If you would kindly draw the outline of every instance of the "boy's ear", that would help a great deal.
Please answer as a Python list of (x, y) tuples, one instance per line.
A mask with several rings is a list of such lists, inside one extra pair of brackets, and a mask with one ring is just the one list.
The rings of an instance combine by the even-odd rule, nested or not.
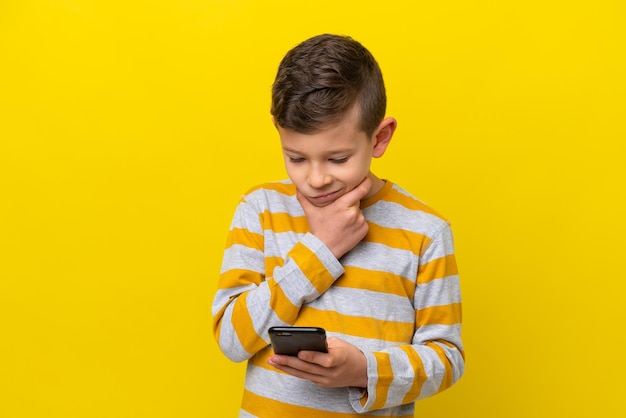
[(383, 120), (375, 132), (374, 135), (373, 157), (378, 158), (382, 157), (386, 150), (392, 138), (394, 133), (397, 126), (397, 121), (393, 117), (388, 117)]

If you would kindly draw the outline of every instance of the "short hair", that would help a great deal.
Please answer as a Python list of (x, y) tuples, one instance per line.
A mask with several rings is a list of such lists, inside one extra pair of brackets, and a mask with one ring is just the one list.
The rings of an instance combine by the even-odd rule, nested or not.
[(386, 92), (380, 67), (370, 52), (358, 42), (350, 37), (330, 34), (322, 34), (304, 41), (289, 51), (281, 61), (272, 89), (272, 99), (271, 112), (275, 121), (280, 127), (307, 134), (339, 122), (355, 104), (359, 104), (359, 128), (370, 137), (386, 114)]

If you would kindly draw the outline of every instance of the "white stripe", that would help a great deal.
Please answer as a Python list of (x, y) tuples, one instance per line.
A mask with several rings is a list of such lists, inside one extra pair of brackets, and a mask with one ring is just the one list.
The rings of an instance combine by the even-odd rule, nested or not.
[(458, 275), (452, 275), (444, 278), (433, 280), (425, 284), (418, 285), (415, 298), (416, 309), (422, 309), (435, 306), (438, 306), (461, 302), (461, 295), (459, 285), (459, 279)]
[(295, 195), (288, 195), (276, 190), (264, 188), (260, 188), (252, 192), (245, 197), (246, 201), (254, 205), (261, 212), (267, 210), (273, 213), (287, 213), (293, 216), (305, 216), (304, 212)]
[(267, 282), (263, 282), (256, 290), (256, 291), (248, 293), (246, 300), (246, 306), (251, 319), (253, 328), (258, 336), (260, 336), (269, 346), (270, 340), (266, 330), (269, 328), (269, 324), (280, 326), (285, 326), (289, 325), (281, 320), (276, 314), (274, 310), (268, 307), (268, 302), (271, 297), (269, 288)]
[(405, 230), (430, 237), (433, 237), (447, 222), (441, 218), (423, 211), (410, 209), (394, 202), (384, 201), (380, 201), (362, 210), (367, 220), (374, 219), (377, 225), (389, 228)]
[(322, 296), (311, 303), (310, 306), (321, 310), (334, 311), (344, 315), (397, 322), (414, 323), (415, 317), (415, 311), (410, 300), (405, 297), (395, 295), (360, 289), (333, 286), (325, 292)]
[(453, 384), (460, 378), (463, 373), (464, 369), (464, 360), (461, 355), (459, 351), (436, 341), (435, 344), (442, 348), (450, 362), (457, 365), (457, 367), (452, 367), (453, 374), (452, 381)]
[(256, 272), (257, 273), (264, 274), (264, 257), (262, 251), (239, 244), (235, 244), (225, 250), (222, 264), (220, 274), (223, 274), (232, 269), (243, 269)]
[(454, 253), (453, 239), (451, 229), (446, 224), (434, 238), (433, 241), (429, 247), (424, 253), (422, 257), (421, 263), (424, 264), (439, 258), (441, 258)]
[(220, 309), (227, 303), (228, 303), (231, 297), (236, 296), (246, 291), (252, 290), (257, 287), (251, 284), (250, 285), (246, 285), (229, 288), (222, 289), (218, 289), (216, 292), (212, 309), (213, 316), (215, 316)]
[(395, 349), (390, 357), (389, 356), (393, 375), (393, 380), (389, 388), (387, 398), (388, 402), (395, 399), (403, 399), (408, 391), (411, 389), (415, 376), (415, 370), (412, 368), (409, 357), (405, 351), (400, 349)]
[(461, 324), (443, 325), (438, 324), (436, 325), (427, 325), (420, 327), (414, 336), (412, 343), (418, 345), (424, 344), (427, 342), (439, 339), (446, 340), (459, 348), (459, 350), (463, 350), (463, 346), (461, 340)]
[(249, 203), (241, 202), (237, 207), (230, 226), (231, 231), (235, 228), (247, 229), (250, 232), (258, 234), (262, 234), (263, 232), (258, 217), (255, 212), (253, 207)]
[[(351, 409), (347, 398), (346, 388), (323, 388), (316, 385), (309, 381), (249, 364), (247, 372), (248, 378), (246, 379), (245, 388), (251, 392), (263, 397), (273, 399), (277, 401), (320, 410), (322, 411), (341, 412)], [(324, 398), (324, 402), (319, 401)], [(271, 382), (271, 385), (266, 383)]]
[[(445, 368), (436, 352), (430, 348), (425, 346), (412, 346), (421, 357), (427, 379), (422, 386), (418, 399), (421, 399), (436, 393), (441, 385), (444, 375)], [(437, 371), (441, 372), (441, 374), (437, 376)]]
[(341, 261), (344, 266), (354, 266), (378, 272), (386, 272), (403, 277), (408, 280), (415, 282), (418, 268), (419, 258), (411, 251), (394, 248), (382, 244), (370, 242), (361, 242), (343, 257)]
[(270, 234), (269, 239), (265, 239), (265, 257), (279, 257), (284, 259), (289, 251), (300, 241), (304, 234), (292, 232), (288, 232)]

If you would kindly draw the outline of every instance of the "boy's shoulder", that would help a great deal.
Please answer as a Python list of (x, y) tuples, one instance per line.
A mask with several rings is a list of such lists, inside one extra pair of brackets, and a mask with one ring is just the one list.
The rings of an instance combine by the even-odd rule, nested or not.
[(296, 194), (297, 194), (295, 185), (289, 180), (282, 180), (259, 184), (248, 189), (243, 195), (240, 202), (251, 208), (258, 213), (265, 211), (276, 212), (287, 212), (297, 216), (301, 215), (302, 210), (297, 201)]
[(248, 189), (244, 194), (244, 196), (249, 196), (260, 193), (274, 192), (291, 196), (296, 194), (296, 189), (294, 184), (289, 180), (282, 180), (276, 181), (268, 182), (256, 185)]
[(445, 217), (431, 206), (420, 199), (397, 184), (389, 181), (390, 185), (389, 190), (385, 195), (382, 200), (397, 204), (407, 209), (422, 212), (445, 221)]
[(367, 219), (382, 226), (400, 230), (405, 230), (432, 237), (437, 235), (446, 229), (450, 228), (450, 224), (449, 220), (427, 204), (403, 188), (396, 184), (388, 181), (383, 194), (375, 203), (364, 209), (364, 213)]

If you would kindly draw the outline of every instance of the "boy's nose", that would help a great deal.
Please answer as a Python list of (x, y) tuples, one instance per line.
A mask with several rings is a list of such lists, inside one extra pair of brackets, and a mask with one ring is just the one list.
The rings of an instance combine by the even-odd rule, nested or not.
[(307, 180), (310, 186), (314, 188), (321, 188), (331, 183), (333, 178), (323, 170), (317, 168), (313, 168), (308, 172)]

